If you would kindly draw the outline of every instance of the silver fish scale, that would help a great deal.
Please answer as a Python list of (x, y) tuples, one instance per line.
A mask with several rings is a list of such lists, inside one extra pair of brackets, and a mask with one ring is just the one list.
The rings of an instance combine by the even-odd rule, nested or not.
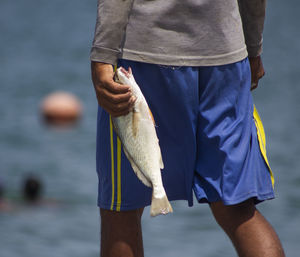
[[(132, 159), (128, 161), (133, 162), (139, 169), (146, 178), (151, 185), (153, 180), (157, 180), (153, 177), (155, 177), (155, 173), (160, 172), (160, 166), (159, 162), (160, 158), (160, 151), (157, 146), (158, 142), (157, 138), (153, 138), (153, 134), (155, 133), (155, 129), (152, 120), (147, 119), (147, 117), (141, 117), (138, 121), (137, 132), (135, 136), (134, 134), (132, 125), (133, 123), (133, 112), (130, 112), (128, 115), (118, 118), (113, 119), (114, 126), (123, 144), (123, 148), (125, 148)], [(141, 115), (140, 111), (137, 115)]]

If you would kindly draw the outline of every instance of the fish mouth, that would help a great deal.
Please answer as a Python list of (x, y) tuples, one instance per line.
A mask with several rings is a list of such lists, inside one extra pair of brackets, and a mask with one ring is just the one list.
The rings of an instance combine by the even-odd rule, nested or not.
[(118, 76), (117, 71), (114, 73), (113, 80), (117, 83), (122, 84)]

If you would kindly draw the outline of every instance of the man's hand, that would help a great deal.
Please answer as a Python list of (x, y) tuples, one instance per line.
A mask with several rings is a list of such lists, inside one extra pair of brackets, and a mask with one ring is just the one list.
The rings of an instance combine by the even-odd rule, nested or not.
[(133, 106), (135, 99), (132, 95), (130, 87), (126, 85), (122, 85), (113, 81), (114, 72), (112, 65), (103, 63), (95, 62), (91, 62), (91, 67), (92, 79), (96, 94), (98, 102), (98, 104), (102, 107), (110, 114), (114, 117), (120, 116), (128, 114), (128, 113)]
[(265, 72), (262, 61), (260, 56), (256, 56), (258, 57), (249, 57), (250, 66), (251, 70), (251, 90), (257, 88), (259, 80), (265, 75)]

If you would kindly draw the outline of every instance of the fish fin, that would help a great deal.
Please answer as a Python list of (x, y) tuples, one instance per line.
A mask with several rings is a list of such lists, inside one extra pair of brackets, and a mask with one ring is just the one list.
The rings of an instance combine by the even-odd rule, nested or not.
[(153, 218), (154, 217), (161, 214), (165, 215), (169, 213), (172, 213), (173, 211), (172, 207), (166, 195), (161, 198), (154, 198), (156, 197), (152, 196), (152, 201), (150, 209), (150, 214)]
[(148, 109), (149, 113), (155, 127), (156, 125), (153, 114), (152, 113), (149, 107)]
[(136, 175), (141, 181), (143, 184), (149, 187), (152, 187), (152, 185), (148, 178), (143, 174), (135, 163), (130, 155), (127, 150), (123, 147), (124, 152), (130, 163), (133, 170)]
[(164, 164), (162, 158), (161, 149), (160, 151), (160, 155), (159, 159), (160, 157), (159, 161), (160, 169), (164, 169)]
[(120, 132), (118, 128), (118, 126), (117, 128), (115, 121), (116, 123), (115, 118), (112, 117), (111, 119), (113, 128), (118, 137), (120, 138), (119, 134), (120, 136)]

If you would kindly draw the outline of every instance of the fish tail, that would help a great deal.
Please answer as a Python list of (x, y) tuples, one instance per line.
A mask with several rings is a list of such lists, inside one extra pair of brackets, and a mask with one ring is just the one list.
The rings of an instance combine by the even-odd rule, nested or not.
[(161, 214), (165, 215), (169, 213), (172, 213), (173, 211), (172, 207), (166, 195), (165, 195), (161, 198), (155, 198), (153, 195), (152, 200), (152, 201), (150, 209), (150, 215), (153, 217)]

